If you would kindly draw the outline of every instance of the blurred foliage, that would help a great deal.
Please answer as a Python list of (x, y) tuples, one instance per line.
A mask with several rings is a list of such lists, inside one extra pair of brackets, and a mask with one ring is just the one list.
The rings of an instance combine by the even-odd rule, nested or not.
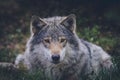
[(118, 41), (119, 37), (115, 37), (111, 35), (113, 34), (107, 33), (104, 35), (104, 33), (101, 33), (100, 28), (98, 25), (94, 25), (90, 30), (89, 26), (88, 28), (83, 28), (85, 29), (80, 30), (80, 32), (78, 32), (78, 35), (82, 38), (86, 40), (96, 44), (102, 46), (106, 51), (111, 52), (111, 49), (113, 49), (119, 41), (119, 39)]
[[(0, 62), (14, 62), (15, 58), (19, 53), (23, 53), (25, 50), (25, 45), (30, 34), (29, 29), (30, 19), (32, 15), (37, 15), (41, 17), (41, 18), (45, 17), (60, 16), (64, 16), (68, 15), (72, 13), (76, 15), (77, 21), (77, 32), (80, 37), (86, 40), (101, 46), (109, 53), (114, 57), (113, 60), (117, 66), (120, 66), (120, 40), (120, 0), (72, 0), (0, 0), (0, 33), (1, 31), (0, 38)], [(0, 68), (1, 71), (0, 76), (2, 80), (28, 80), (37, 80), (39, 79), (35, 78), (36, 75), (27, 75), (27, 72), (23, 73), (22, 71), (18, 72), (14, 72)], [(96, 80), (106, 80), (106, 79), (100, 78)], [(120, 78), (116, 78), (114, 79), (119, 80)], [(120, 71), (120, 69), (118, 69), (118, 74)], [(40, 77), (40, 79), (39, 80), (44, 79)], [(113, 79), (107, 79), (109, 80), (115, 80)]]

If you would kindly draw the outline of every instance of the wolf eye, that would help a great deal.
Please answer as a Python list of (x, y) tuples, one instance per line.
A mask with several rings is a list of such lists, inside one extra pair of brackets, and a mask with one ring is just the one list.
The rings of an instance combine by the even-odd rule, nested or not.
[(66, 42), (66, 39), (62, 39), (61, 38), (60, 43)]
[(48, 39), (44, 39), (44, 42), (49, 43), (50, 43), (50, 40)]

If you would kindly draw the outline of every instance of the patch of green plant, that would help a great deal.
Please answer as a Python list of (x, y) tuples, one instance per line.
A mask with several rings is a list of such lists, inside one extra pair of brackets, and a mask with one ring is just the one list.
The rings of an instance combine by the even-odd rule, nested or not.
[(0, 80), (51, 80), (46, 78), (45, 77), (42, 72), (38, 70), (39, 71), (34, 72), (34, 73), (26, 71), (27, 70), (17, 70), (10, 68), (8, 69), (0, 67)]
[(101, 46), (107, 50), (109, 50), (115, 46), (118, 40), (117, 39), (119, 38), (113, 37), (110, 33), (110, 36), (108, 33), (107, 37), (105, 34), (104, 36), (102, 32), (101, 34), (100, 27), (97, 25), (95, 25), (91, 28), (88, 27), (83, 29), (79, 31), (78, 32), (78, 36), (79, 34), (80, 38), (84, 38), (83, 39), (91, 42)]

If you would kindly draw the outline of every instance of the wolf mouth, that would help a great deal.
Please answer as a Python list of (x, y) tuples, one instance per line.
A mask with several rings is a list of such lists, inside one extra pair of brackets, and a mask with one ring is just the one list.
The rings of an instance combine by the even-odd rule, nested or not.
[(59, 64), (61, 62), (59, 61), (52, 61), (53, 64)]

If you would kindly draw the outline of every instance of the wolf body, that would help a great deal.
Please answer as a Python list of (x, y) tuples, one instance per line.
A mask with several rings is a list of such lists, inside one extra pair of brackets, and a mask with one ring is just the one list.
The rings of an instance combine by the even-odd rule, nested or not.
[(31, 36), (26, 46), (26, 50), (24, 54), (19, 54), (16, 59), (15, 64), (17, 65), (21, 62), (23, 62), (24, 65), (28, 67), (26, 68), (31, 71), (40, 70), (45, 74), (45, 76), (50, 78), (53, 80), (79, 80), (82, 75), (87, 75), (93, 73), (97, 74), (102, 68), (110, 69), (111, 65), (112, 67), (111, 56), (106, 53), (102, 48), (96, 45), (89, 42), (83, 40), (78, 37), (75, 30), (76, 30), (76, 22), (75, 15), (71, 14), (71, 15), (63, 17), (57, 17), (47, 18), (41, 19), (41, 18), (37, 16), (33, 16), (31, 20), (31, 25), (30, 23), (31, 29)]

